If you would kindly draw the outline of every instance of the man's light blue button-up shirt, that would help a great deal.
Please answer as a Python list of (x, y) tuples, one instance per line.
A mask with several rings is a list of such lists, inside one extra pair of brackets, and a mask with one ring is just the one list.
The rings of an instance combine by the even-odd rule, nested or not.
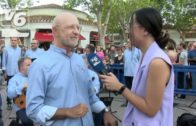
[[(15, 75), (13, 75), (15, 76), (11, 78), (9, 82), (7, 92), (7, 96), (11, 99), (16, 98), (14, 97), (18, 97), (17, 96), (22, 94), (23, 86), (25, 84), (27, 84), (27, 76), (25, 76), (21, 73), (19, 72)], [(18, 105), (13, 105), (14, 110), (17, 111), (20, 109), (16, 106)]]
[[(36, 60), (32, 63), (29, 71), (28, 82), (29, 86), (28, 87), (26, 99), (26, 111), (28, 116), (32, 119), (37, 122), (42, 123), (42, 125), (59, 126), (94, 126), (93, 121), (92, 115), (92, 111), (97, 113), (102, 111), (106, 106), (99, 99), (96, 95), (91, 82), (87, 67), (81, 56), (73, 52), (69, 57), (65, 50), (52, 45), (48, 51), (47, 51)], [(78, 118), (66, 118), (62, 120), (50, 120), (54, 115), (58, 108), (71, 108), (81, 103), (87, 104), (89, 110), (84, 117)]]
[(139, 63), (141, 56), (142, 55), (140, 50), (135, 47), (134, 47), (131, 49), (127, 48), (124, 52), (124, 76), (129, 76), (134, 77), (135, 74), (137, 69), (138, 69)]
[(3, 53), (2, 68), (4, 70), (5, 70), (8, 76), (12, 76), (16, 74), (18, 71), (18, 61), (21, 57), (22, 53), (21, 52), (21, 48), (19, 47), (14, 48), (10, 46), (11, 47), (8, 47), (4, 48)]
[(31, 59), (35, 59), (42, 55), (45, 51), (43, 49), (37, 48), (36, 50), (28, 49), (25, 54), (25, 56), (31, 58)]

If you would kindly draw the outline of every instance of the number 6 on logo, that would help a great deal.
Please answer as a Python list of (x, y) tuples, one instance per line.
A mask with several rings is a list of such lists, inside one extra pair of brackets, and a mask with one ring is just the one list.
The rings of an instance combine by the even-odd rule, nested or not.
[(26, 17), (26, 12), (19, 12), (21, 13), (16, 13), (13, 20), (14, 25), (20, 27), (24, 25), (25, 25), (26, 21), (25, 15)]

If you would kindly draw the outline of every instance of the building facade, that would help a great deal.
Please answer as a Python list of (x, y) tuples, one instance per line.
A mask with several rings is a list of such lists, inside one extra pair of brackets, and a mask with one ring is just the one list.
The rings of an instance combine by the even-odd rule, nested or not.
[(8, 39), (11, 37), (20, 37), (22, 41), (22, 45), (28, 46), (29, 48), (31, 40), (34, 38), (38, 39), (41, 42), (52, 42), (53, 36), (52, 38), (51, 29), (53, 20), (56, 15), (65, 11), (70, 12), (76, 15), (78, 18), (81, 25), (80, 40), (80, 46), (85, 47), (90, 41), (90, 32), (95, 31), (93, 32), (98, 32), (97, 27), (93, 21), (89, 20), (89, 15), (84, 12), (83, 12), (76, 10), (71, 10), (65, 9), (58, 5), (52, 4), (48, 4), (50, 5), (45, 5), (34, 7), (24, 10), (17, 11), (13, 11), (9, 13), (3, 14), (0, 15), (0, 37), (4, 38), (5, 40), (5, 46), (10, 44), (10, 40)]

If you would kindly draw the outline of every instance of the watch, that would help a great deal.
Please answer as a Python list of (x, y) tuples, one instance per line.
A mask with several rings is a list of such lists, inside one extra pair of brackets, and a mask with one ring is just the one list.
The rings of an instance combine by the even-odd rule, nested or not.
[(106, 106), (106, 109), (105, 107), (103, 111), (105, 112), (109, 112), (109, 110)]
[(117, 95), (122, 94), (126, 87), (127, 86), (122, 86), (116, 93), (115, 91), (115, 95)]

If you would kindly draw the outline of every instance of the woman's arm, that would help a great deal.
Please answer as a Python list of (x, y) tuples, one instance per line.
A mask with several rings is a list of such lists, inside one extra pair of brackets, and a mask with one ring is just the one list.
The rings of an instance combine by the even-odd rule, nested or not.
[[(138, 109), (144, 113), (149, 116), (153, 116), (157, 113), (161, 106), (164, 92), (165, 88), (170, 77), (170, 69), (171, 69), (167, 63), (164, 60), (160, 59), (154, 59), (151, 63), (149, 68), (147, 80), (146, 93), (144, 97), (141, 97), (135, 94), (128, 89), (126, 88), (122, 93), (123, 96), (132, 104)], [(108, 90), (116, 90), (118, 91), (122, 86), (122, 84), (118, 81), (114, 75), (110, 73), (108, 76), (100, 75), (102, 81)]]

